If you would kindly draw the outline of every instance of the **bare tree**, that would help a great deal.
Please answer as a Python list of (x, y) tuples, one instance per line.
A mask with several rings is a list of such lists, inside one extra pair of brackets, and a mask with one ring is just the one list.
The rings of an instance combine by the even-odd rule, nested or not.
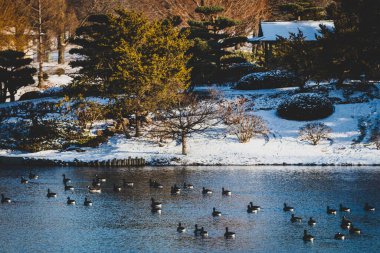
[(32, 28), (28, 18), (28, 14), (30, 10), (28, 5), (26, 5), (18, 0), (12, 1), (4, 0), (0, 0), (0, 48), (13, 49), (19, 51), (24, 51), (28, 48), (31, 37), (31, 32)]
[(141, 11), (153, 18), (162, 18), (171, 15), (180, 16), (185, 21), (199, 18), (198, 14), (195, 12), (195, 8), (201, 5), (202, 1), (206, 5), (217, 5), (222, 6), (225, 10), (224, 16), (241, 21), (237, 31), (240, 34), (248, 33), (257, 30), (259, 21), (267, 17), (269, 13), (267, 0), (159, 0), (142, 0), (138, 1), (132, 0), (124, 0), (123, 5), (124, 6), (131, 9)]
[(332, 129), (323, 123), (321, 122), (317, 122), (313, 123), (309, 123), (305, 125), (299, 129), (299, 135), (301, 140), (309, 142), (313, 145), (317, 145), (321, 140), (328, 139), (330, 134), (332, 131)]
[(223, 114), (224, 123), (228, 126), (228, 131), (229, 133), (237, 136), (239, 142), (244, 143), (248, 142), (255, 136), (260, 135), (265, 137), (265, 139), (268, 139), (269, 130), (265, 121), (261, 117), (250, 114), (254, 105), (245, 98), (239, 98), (234, 101), (225, 103), (222, 110)]
[(372, 125), (372, 128), (370, 133), (370, 137), (369, 139), (370, 143), (376, 144), (375, 145), (378, 150), (380, 150), (380, 119), (376, 119), (371, 125)]
[(152, 124), (154, 125), (150, 132), (152, 136), (159, 138), (160, 140), (169, 139), (180, 139), (182, 146), (182, 155), (188, 155), (188, 148), (187, 139), (193, 134), (204, 134), (210, 127), (214, 126), (220, 122), (219, 118), (219, 114), (217, 110), (217, 103), (213, 100), (206, 100), (198, 101), (195, 96), (187, 95), (189, 96), (184, 96), (180, 99), (170, 108), (157, 112), (156, 121)]

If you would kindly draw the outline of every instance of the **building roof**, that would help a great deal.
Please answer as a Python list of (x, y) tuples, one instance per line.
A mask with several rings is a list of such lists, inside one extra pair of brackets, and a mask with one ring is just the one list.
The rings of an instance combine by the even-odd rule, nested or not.
[(260, 25), (259, 37), (254, 37), (248, 38), (248, 42), (265, 41), (276, 41), (279, 35), (280, 36), (285, 38), (289, 38), (289, 33), (295, 33), (297, 34), (299, 30), (303, 32), (306, 41), (316, 41), (316, 35), (320, 35), (320, 25), (323, 25), (332, 30), (335, 26), (333, 21), (329, 20), (322, 20), (320, 21), (287, 21), (265, 22), (261, 22)]

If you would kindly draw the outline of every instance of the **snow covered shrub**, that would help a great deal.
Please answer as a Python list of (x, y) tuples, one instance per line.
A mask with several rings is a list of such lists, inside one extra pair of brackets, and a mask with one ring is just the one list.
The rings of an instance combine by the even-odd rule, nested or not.
[(248, 112), (252, 110), (253, 104), (249, 102), (246, 98), (239, 98), (234, 101), (225, 103), (222, 109), (222, 117), (223, 121), (228, 127), (228, 131), (229, 133), (237, 136), (239, 142), (244, 143), (249, 142), (254, 136), (261, 135), (267, 138), (269, 131), (267, 127), (266, 123), (261, 117), (248, 114)]
[(30, 152), (35, 152), (52, 149), (60, 149), (65, 142), (71, 141), (81, 135), (76, 126), (72, 122), (66, 121), (60, 121), (49, 119), (31, 118), (33, 119), (20, 119), (7, 121), (6, 123), (2, 124), (0, 134), (0, 148), (18, 150)]
[(224, 124), (229, 125), (238, 124), (241, 118), (245, 116), (247, 111), (252, 110), (251, 108), (253, 108), (253, 104), (252, 103), (248, 103), (248, 99), (244, 98), (237, 98), (236, 100), (229, 102), (224, 103), (221, 108), (220, 113), (221, 111), (221, 116), (223, 120)]
[(312, 93), (300, 93), (302, 94), (297, 94), (284, 101), (278, 106), (277, 111), (278, 115), (283, 118), (291, 120), (312, 120), (321, 119), (330, 116), (334, 111), (334, 107), (332, 103), (328, 98), (318, 94)]
[(240, 118), (237, 122), (230, 126), (230, 128), (229, 132), (232, 134), (236, 135), (240, 143), (245, 143), (250, 141), (254, 136), (261, 135), (267, 137), (268, 131), (269, 133), (267, 126), (265, 122), (262, 117), (251, 115), (244, 115), (244, 116)]
[(38, 91), (29, 91), (31, 92), (27, 92), (20, 96), (19, 101), (23, 101), (27, 100), (36, 99), (42, 97), (42, 93)]
[(285, 71), (277, 70), (273, 70), (273, 71), (253, 73), (245, 76), (240, 79), (234, 89), (243, 90), (251, 90), (262, 89), (279, 88), (284, 87), (299, 86), (299, 82), (300, 82), (294, 74)]
[(301, 140), (309, 142), (313, 145), (317, 145), (321, 140), (328, 139), (329, 135), (332, 131), (332, 129), (323, 123), (319, 122), (314, 122), (316, 123), (309, 123), (305, 125), (299, 129), (299, 136)]

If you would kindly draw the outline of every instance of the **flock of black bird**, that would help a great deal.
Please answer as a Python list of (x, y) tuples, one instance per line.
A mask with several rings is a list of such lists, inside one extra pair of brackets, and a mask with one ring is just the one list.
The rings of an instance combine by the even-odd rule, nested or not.
[[(106, 182), (106, 178), (99, 177), (96, 174), (91, 186), (87, 186), (89, 193), (101, 193), (101, 184)], [(341, 222), (341, 228), (348, 230), (350, 234), (361, 234), (361, 230), (353, 225), (351, 221), (344, 216), (343, 215)], [(135, 183), (123, 179), (122, 185), (113, 184), (113, 191), (118, 192), (122, 191), (122, 187), (133, 187)], [(151, 198), (151, 211), (154, 213), (161, 213), (162, 209), (162, 203), (157, 201), (153, 198)], [(64, 187), (64, 191), (74, 191), (74, 187), (70, 185), (71, 179), (67, 178), (65, 174), (62, 174)], [(208, 237), (208, 232), (204, 230), (204, 227), (199, 228), (195, 223), (194, 236)], [(247, 213), (257, 213), (261, 210), (261, 206), (253, 205), (251, 201), (247, 206)], [(20, 182), (22, 184), (28, 184), (30, 180), (37, 180), (39, 176), (30, 172), (28, 176), (29, 180), (22, 176)], [(155, 180), (149, 179), (149, 187), (157, 189), (162, 189), (165, 187)], [(303, 240), (306, 242), (313, 242), (315, 237), (308, 233), (307, 230), (304, 230)], [(230, 231), (226, 226), (224, 236), (227, 239), (235, 239), (235, 233)], [(175, 185), (171, 187), (171, 195), (179, 195), (181, 192), (181, 188), (175, 184)], [(368, 212), (374, 212), (376, 208), (365, 202), (364, 210)], [(302, 218), (291, 214), (290, 221), (293, 223), (302, 222)], [(351, 209), (340, 204), (339, 207), (339, 212), (346, 213), (351, 212)], [(11, 199), (1, 194), (1, 204), (12, 203)], [(337, 210), (327, 206), (326, 213), (329, 215), (337, 215)], [(283, 211), (286, 212), (294, 212), (294, 207), (289, 206), (284, 202)], [(209, 195), (214, 194), (212, 190), (202, 187), (202, 195)], [(345, 240), (345, 235), (339, 232), (335, 234), (334, 239), (339, 240)], [(48, 189), (47, 190), (47, 198), (53, 198), (57, 197), (57, 194)], [(211, 213), (213, 217), (221, 216), (223, 214), (214, 207), (212, 213)], [(176, 230), (180, 233), (186, 232), (186, 229), (180, 222)], [(307, 222), (309, 226), (315, 226), (317, 222), (311, 216)], [(183, 189), (188, 190), (194, 189), (194, 186), (185, 182), (183, 185)], [(86, 196), (83, 203), (86, 206), (92, 206), (93, 202), (89, 199)], [(232, 195), (231, 191), (222, 188), (222, 195), (226, 196), (230, 196)], [(67, 196), (67, 205), (75, 205), (76, 201)]]

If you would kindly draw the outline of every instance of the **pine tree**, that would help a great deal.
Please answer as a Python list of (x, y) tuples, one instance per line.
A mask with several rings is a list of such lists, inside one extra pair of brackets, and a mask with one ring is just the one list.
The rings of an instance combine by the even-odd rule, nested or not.
[(74, 68), (79, 67), (78, 76), (75, 77), (73, 84), (73, 88), (76, 88), (78, 92), (85, 93), (90, 91), (94, 92), (103, 93), (107, 91), (106, 86), (109, 82), (112, 74), (112, 46), (110, 27), (110, 17), (106, 15), (93, 15), (88, 18), (87, 22), (76, 30), (76, 36), (71, 41), (72, 44), (79, 46), (78, 48), (72, 48), (69, 52), (72, 54), (77, 54), (83, 57), (70, 62), (70, 66)]
[(241, 62), (245, 60), (238, 57), (232, 58), (233, 52), (226, 50), (246, 41), (246, 37), (240, 36), (234, 36), (233, 29), (239, 23), (235, 20), (220, 16), (224, 12), (224, 8), (219, 6), (200, 6), (195, 9), (195, 12), (200, 14), (203, 18), (200, 20), (192, 20), (188, 22), (189, 26), (189, 38), (193, 40), (193, 45), (189, 52), (192, 56), (189, 65), (192, 69), (191, 75), (193, 84), (208, 83), (218, 81), (223, 68), (224, 60), (226, 64), (232, 64), (235, 62)]
[(15, 95), (18, 89), (24, 86), (35, 83), (34, 82), (33, 76), (37, 70), (34, 68), (29, 66), (32, 61), (32, 59), (25, 58), (25, 53), (12, 50), (7, 50), (5, 51), (0, 51), (0, 101), (1, 103), (5, 102), (8, 97), (6, 93), (9, 93), (9, 97), (11, 101), (15, 101)]
[(83, 59), (71, 62), (72, 67), (81, 67), (75, 83), (80, 92), (84, 92), (90, 88), (95, 87), (104, 96), (115, 99), (114, 106), (119, 107), (115, 110), (110, 110), (117, 112), (117, 120), (133, 116), (135, 124), (136, 136), (140, 136), (140, 123), (144, 116), (171, 102), (175, 96), (187, 89), (189, 78), (189, 70), (186, 66), (188, 59), (186, 53), (190, 46), (190, 42), (178, 29), (173, 27), (172, 22), (164, 21), (150, 21), (140, 13), (123, 10), (117, 10), (114, 15), (92, 16), (84, 27), (78, 28), (74, 43), (82, 47), (69, 51), (83, 56)]
[(164, 106), (172, 101), (179, 93), (184, 91), (188, 87), (189, 71), (186, 67), (188, 58), (185, 54), (188, 49), (190, 44), (184, 35), (180, 35), (178, 29), (174, 28), (171, 22), (163, 21), (150, 21), (139, 13), (124, 11), (117, 11), (117, 15), (112, 20), (111, 30), (114, 35), (113, 39), (114, 43), (113, 52), (115, 56), (114, 69), (110, 86), (111, 93), (122, 93), (127, 95), (122, 99), (129, 111), (128, 113), (135, 115), (135, 124), (136, 136), (140, 136), (140, 124), (143, 116)]
[(319, 39), (319, 43), (323, 50), (319, 57), (320, 65), (320, 72), (326, 77), (338, 79), (338, 84), (342, 84), (345, 78), (357, 78), (363, 74), (375, 78), (379, 78), (380, 64), (380, 48), (379, 44), (380, 36), (380, 27), (377, 22), (380, 18), (380, 2), (375, 0), (364, 0), (360, 1), (352, 0), (336, 0), (328, 9), (329, 16), (334, 19), (335, 27), (333, 31), (323, 28), (322, 31), (323, 36)]
[(289, 38), (279, 37), (277, 41), (278, 41), (278, 50), (276, 58), (277, 63), (279, 68), (283, 68), (289, 71), (295, 75), (299, 81), (299, 85), (300, 89), (303, 89), (307, 81), (316, 76), (315, 66), (316, 64), (316, 56), (318, 53), (319, 48), (316, 43), (305, 41), (305, 37), (300, 30), (298, 34), (290, 33)]
[(287, 1), (287, 3), (281, 4), (279, 7), (279, 11), (283, 14), (285, 19), (294, 20), (319, 20), (325, 17), (325, 9), (322, 7), (317, 5), (317, 2), (314, 0), (297, 0), (293, 1)]

